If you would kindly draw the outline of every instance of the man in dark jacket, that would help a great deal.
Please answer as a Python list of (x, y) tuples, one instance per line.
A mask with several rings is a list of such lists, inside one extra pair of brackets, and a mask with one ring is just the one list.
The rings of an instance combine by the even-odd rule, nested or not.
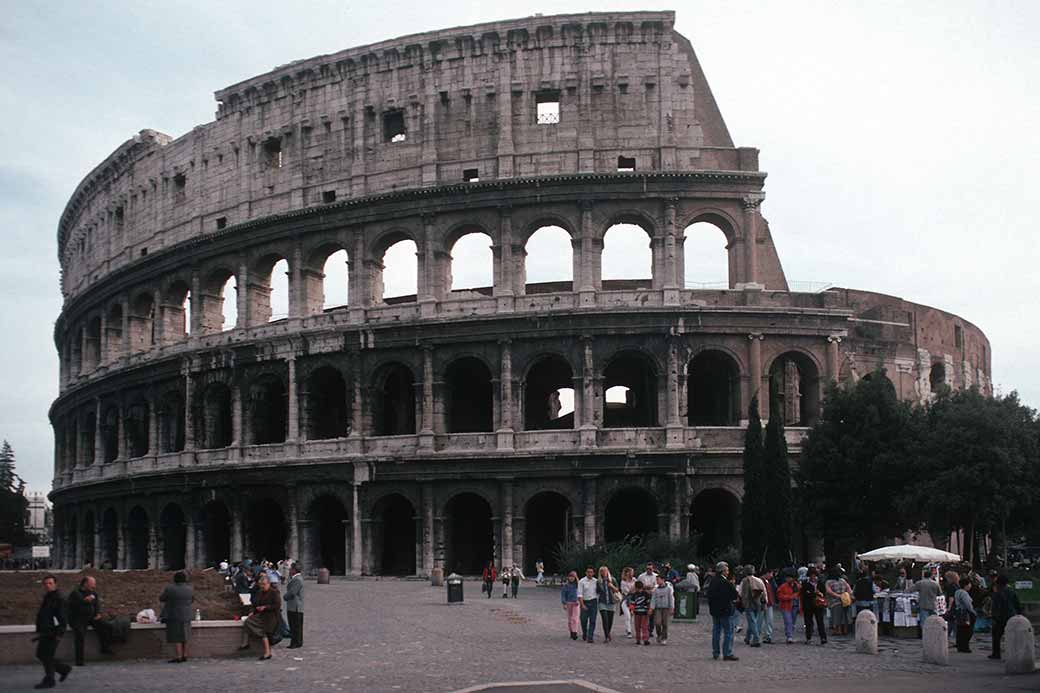
[(304, 611), (303, 577), (299, 563), (295, 562), (290, 567), (290, 578), (287, 583), (284, 598), (290, 632), (291, 642), (288, 649), (294, 649), (302, 647), (302, 642)]
[(51, 575), (46, 575), (42, 581), (45, 592), (43, 600), (37, 614), (35, 627), (37, 644), (36, 656), (44, 667), (45, 675), (42, 681), (33, 688), (38, 689), (54, 688), (56, 685), (54, 675), (58, 673), (62, 682), (66, 679), (71, 670), (69, 666), (57, 660), (55, 654), (60, 640), (67, 627), (65, 597), (57, 590), (56, 579)]
[(712, 650), (714, 659), (718, 659), (720, 655), (720, 636), (722, 640), (722, 653), (725, 661), (737, 661), (738, 657), (733, 654), (733, 628), (732, 615), (734, 611), (734, 604), (738, 596), (735, 586), (728, 580), (729, 568), (728, 563), (720, 562), (716, 567), (716, 578), (712, 580), (707, 589), (706, 596), (713, 622), (712, 635)]
[(101, 615), (101, 600), (96, 589), (96, 579), (92, 576), (85, 576), (81, 580), (78, 588), (71, 593), (68, 602), (68, 624), (74, 635), (74, 644), (75, 662), (77, 666), (84, 666), (84, 650), (85, 634), (88, 627), (93, 627), (97, 635), (102, 654), (113, 654), (110, 648), (111, 636), (111, 630), (107, 622), (103, 621)]
[(1022, 607), (1017, 594), (1008, 587), (1008, 578), (1004, 575), (999, 575), (995, 580), (991, 605), (992, 615), (992, 653), (988, 658), (995, 659), (1001, 659), (1001, 642), (1008, 620), (1014, 616), (1022, 613)]

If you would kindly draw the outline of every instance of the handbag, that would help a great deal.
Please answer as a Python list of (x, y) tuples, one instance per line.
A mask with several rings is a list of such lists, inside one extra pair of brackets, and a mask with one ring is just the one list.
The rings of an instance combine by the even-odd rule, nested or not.
[(852, 598), (848, 592), (843, 592), (839, 595), (840, 597), (841, 607), (848, 607), (852, 605)]
[(818, 609), (826, 608), (827, 604), (826, 596), (821, 592), (817, 590), (814, 597), (814, 607)]

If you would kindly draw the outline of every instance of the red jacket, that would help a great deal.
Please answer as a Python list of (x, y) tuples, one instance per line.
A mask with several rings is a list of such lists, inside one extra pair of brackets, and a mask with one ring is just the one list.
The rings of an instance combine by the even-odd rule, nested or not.
[(782, 611), (793, 611), (793, 601), (798, 597), (799, 590), (798, 587), (792, 587), (787, 581), (780, 586), (776, 593), (777, 600)]
[(489, 568), (485, 567), (483, 571), (483, 581), (488, 582), (494, 582), (497, 576), (497, 572), (493, 565), (492, 567)]

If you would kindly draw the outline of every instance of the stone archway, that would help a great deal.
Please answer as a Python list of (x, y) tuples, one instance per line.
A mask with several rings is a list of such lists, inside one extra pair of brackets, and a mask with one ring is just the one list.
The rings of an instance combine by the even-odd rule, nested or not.
[(201, 553), (205, 558), (206, 566), (217, 566), (222, 560), (235, 561), (240, 560), (244, 556), (231, 556), (231, 527), (232, 523), (231, 514), (226, 504), (219, 500), (212, 500), (204, 505), (201, 511), (201, 520), (200, 525), (202, 532), (203, 545)]
[(308, 541), (309, 555), (307, 561), (314, 568), (326, 568), (334, 575), (346, 575), (348, 553), (346, 544), (348, 513), (340, 499), (333, 495), (323, 494), (312, 500), (308, 510)]
[(102, 552), (101, 556), (103, 565), (106, 564), (113, 568), (120, 567), (119, 555), (118, 517), (114, 508), (109, 508), (102, 514), (101, 534)]
[(543, 491), (531, 497), (526, 504), (524, 514), (525, 525), (524, 568), (528, 575), (535, 575), (535, 563), (540, 559), (544, 564), (546, 574), (558, 573), (560, 569), (556, 556), (558, 547), (567, 541), (572, 509), (570, 501), (564, 495), (550, 491)]
[(418, 545), (417, 526), (414, 507), (411, 502), (401, 494), (394, 493), (380, 499), (373, 509), (372, 520), (373, 573), (383, 575), (416, 575), (416, 553)]
[(445, 537), (445, 559), (444, 568), (446, 573), (454, 572), (466, 575), (480, 574), (484, 566), (490, 561), (495, 559), (495, 544), (491, 507), (485, 499), (475, 493), (465, 492), (455, 496), (446, 504), (444, 515)]
[(129, 512), (127, 520), (128, 540), (128, 568), (133, 569), (147, 569), (149, 565), (149, 555), (151, 527), (147, 512), (140, 506), (136, 506)]
[(185, 558), (186, 554), (187, 536), (186, 531), (187, 527), (184, 513), (179, 505), (171, 503), (166, 506), (160, 515), (160, 526), (162, 541), (162, 570), (179, 570), (184, 568), (186, 564)]
[(287, 528), (283, 511), (279, 503), (271, 498), (264, 498), (250, 503), (246, 515), (246, 532), (249, 557), (259, 560), (277, 561), (286, 557)]
[(604, 513), (604, 538), (606, 542), (622, 541), (631, 538), (640, 537), (645, 538), (658, 532), (657, 502), (652, 493), (645, 489), (637, 487), (628, 487), (617, 491), (607, 504)]
[(740, 548), (740, 501), (731, 491), (721, 488), (704, 489), (695, 496), (691, 504), (690, 533), (700, 535), (698, 546), (698, 554), (707, 557), (714, 556), (730, 547)]

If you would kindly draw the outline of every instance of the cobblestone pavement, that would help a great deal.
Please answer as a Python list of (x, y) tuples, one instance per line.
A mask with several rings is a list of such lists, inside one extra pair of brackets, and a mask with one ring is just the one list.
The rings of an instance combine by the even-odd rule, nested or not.
[[(492, 682), (568, 680), (581, 679), (614, 691), (666, 690), (718, 690), (723, 685), (756, 684), (774, 691), (801, 691), (808, 681), (852, 691), (919, 691), (1040, 690), (1040, 675), (1005, 677), (1002, 664), (985, 659), (990, 650), (988, 635), (973, 641), (974, 654), (950, 653), (951, 667), (923, 665), (918, 640), (882, 639), (879, 657), (854, 654), (851, 639), (832, 638), (827, 646), (774, 644), (752, 649), (738, 639), (735, 650), (740, 662), (712, 661), (710, 649), (710, 619), (703, 614), (697, 623), (673, 623), (668, 646), (639, 647), (625, 637), (623, 624), (614, 631), (622, 637), (611, 643), (589, 645), (569, 638), (556, 589), (523, 585), (519, 599), (484, 598), (477, 582), (466, 582), (466, 602), (447, 606), (444, 588), (433, 588), (423, 581), (374, 580), (337, 581), (326, 587), (307, 582), (305, 644), (299, 651), (275, 647), (273, 660), (258, 663), (255, 658), (197, 660), (174, 666), (162, 660), (98, 663), (76, 669), (61, 689), (82, 691), (227, 690), (229, 686), (272, 693), (295, 690), (453, 691)], [(26, 690), (40, 679), (40, 667), (16, 666), (3, 671), (3, 690)]]

